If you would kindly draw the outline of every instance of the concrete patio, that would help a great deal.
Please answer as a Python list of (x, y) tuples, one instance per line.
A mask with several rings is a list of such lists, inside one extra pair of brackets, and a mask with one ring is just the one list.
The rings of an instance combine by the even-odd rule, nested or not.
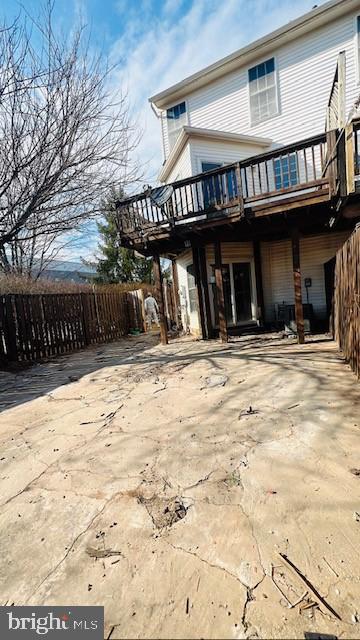
[(0, 604), (104, 605), (107, 638), (300, 638), (310, 632), (350, 638), (360, 638), (360, 456), (359, 452), (360, 420), (359, 384), (336, 350), (336, 345), (323, 336), (311, 339), (303, 347), (277, 335), (237, 338), (227, 345), (184, 338), (160, 348), (156, 336), (133, 338), (70, 355), (16, 373), (1, 373), (0, 458), (1, 498), (0, 523)]

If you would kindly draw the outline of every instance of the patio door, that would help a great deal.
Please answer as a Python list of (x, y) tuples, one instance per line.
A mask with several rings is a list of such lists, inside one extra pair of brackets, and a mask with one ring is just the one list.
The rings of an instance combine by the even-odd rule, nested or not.
[[(244, 324), (253, 320), (252, 305), (251, 266), (250, 262), (223, 264), (222, 269), (224, 291), (225, 313), (228, 326), (234, 326)], [(217, 328), (219, 324), (219, 318), (217, 296), (215, 282), (212, 286), (213, 295), (215, 322)], [(212, 265), (212, 272), (214, 276), (214, 265)]]
[[(214, 176), (202, 179), (203, 201), (205, 209), (211, 206), (220, 200), (220, 187), (219, 176)], [(222, 165), (221, 163), (209, 162), (202, 162), (202, 172), (211, 171), (221, 167)]]
[(251, 291), (251, 277), (250, 262), (243, 262), (241, 263), (233, 263), (232, 268), (233, 268), (233, 272), (234, 294), (236, 319), (237, 324), (250, 321), (252, 320)]

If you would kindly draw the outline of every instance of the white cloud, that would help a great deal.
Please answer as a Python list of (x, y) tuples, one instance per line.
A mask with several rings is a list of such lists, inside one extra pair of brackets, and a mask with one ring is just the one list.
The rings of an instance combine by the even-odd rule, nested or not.
[[(148, 97), (248, 43), (307, 11), (313, 7), (313, 0), (300, 0), (296, 3), (291, 0), (227, 0), (221, 3), (216, 0), (195, 0), (182, 16), (179, 10), (182, 0), (167, 0), (159, 10), (159, 14), (155, 15), (151, 13), (149, 3), (144, 0), (140, 11), (138, 3), (126, 23), (123, 35), (112, 48), (111, 55), (115, 61), (121, 62), (121, 70), (116, 77), (116, 83), (127, 89), (134, 117), (143, 131), (143, 137), (138, 149), (139, 158), (145, 165), (145, 171), (148, 181), (155, 182), (162, 160), (160, 125), (148, 104)], [(124, 1), (118, 0), (120, 6), (124, 9)], [(180, 15), (173, 16), (179, 11)]]
[[(202, 68), (289, 21), (312, 8), (315, 0), (226, 0), (222, 2), (215, 0), (193, 0), (190, 5), (183, 0), (168, 0), (157, 4), (157, 14), (149, 0), (116, 0), (116, 6), (123, 25), (123, 33), (113, 46), (110, 55), (112, 61), (119, 63), (120, 69), (114, 76), (113, 81), (116, 89), (127, 90), (133, 117), (143, 134), (137, 153), (144, 170), (144, 182), (155, 183), (162, 161), (160, 123), (152, 112), (148, 100), (149, 96), (172, 85)], [(88, 258), (96, 252), (98, 239), (96, 231), (92, 224), (83, 242), (67, 248), (64, 252), (66, 258), (77, 259), (81, 256)], [(83, 0), (76, 0), (78, 7), (82, 7)], [(184, 5), (188, 8), (184, 14)]]
[(164, 13), (167, 15), (172, 15), (178, 12), (182, 5), (183, 0), (166, 0), (164, 6)]

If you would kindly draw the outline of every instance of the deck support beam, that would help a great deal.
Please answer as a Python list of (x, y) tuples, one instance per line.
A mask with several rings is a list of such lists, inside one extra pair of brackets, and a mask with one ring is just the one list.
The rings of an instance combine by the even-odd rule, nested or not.
[(228, 342), (228, 335), (226, 318), (225, 311), (224, 291), (223, 278), (222, 267), (221, 244), (219, 240), (214, 243), (215, 257), (215, 277), (217, 297), (218, 308), (219, 316), (219, 332), (220, 338), (222, 342)]
[(292, 251), (293, 269), (294, 287), (295, 309), (295, 317), (297, 329), (298, 343), (303, 344), (305, 340), (304, 337), (304, 322), (302, 298), (302, 284), (301, 279), (300, 256), (300, 252), (299, 231), (297, 228), (292, 231)]
[(182, 331), (183, 327), (182, 323), (181, 310), (180, 298), (179, 289), (179, 284), (177, 264), (175, 259), (172, 259), (172, 276), (173, 286), (174, 300), (176, 312), (176, 323), (178, 331)]
[(204, 290), (202, 278), (203, 274), (203, 268), (202, 270), (200, 251), (201, 251), (199, 247), (193, 246), (192, 249), (192, 254), (194, 270), (195, 281), (197, 290), (198, 306), (200, 323), (201, 331), (201, 335), (204, 340), (208, 338), (207, 321), (206, 306), (204, 294)]
[(201, 279), (202, 291), (204, 302), (205, 311), (206, 319), (206, 323), (207, 339), (211, 339), (213, 336), (213, 328), (212, 323), (210, 302), (209, 291), (208, 278), (206, 258), (206, 251), (205, 247), (200, 247), (199, 250), (200, 274)]
[(156, 293), (156, 297), (159, 309), (160, 334), (161, 340), (161, 344), (168, 345), (167, 326), (164, 310), (165, 307), (164, 302), (164, 295), (162, 277), (160, 261), (160, 257), (158, 253), (153, 256), (153, 270), (155, 283)]
[(258, 239), (254, 239), (253, 242), (254, 266), (255, 268), (256, 292), (257, 296), (257, 306), (260, 310), (260, 317), (258, 318), (261, 324), (263, 324), (265, 319), (264, 301), (263, 284), (262, 274), (261, 251), (260, 242)]

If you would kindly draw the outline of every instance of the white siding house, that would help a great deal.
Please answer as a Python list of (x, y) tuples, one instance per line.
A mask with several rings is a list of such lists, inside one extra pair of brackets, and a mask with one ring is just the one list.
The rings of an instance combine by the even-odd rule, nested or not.
[[(294, 21), (150, 98), (161, 122), (165, 161), (159, 176), (160, 183), (170, 183), (263, 153), (274, 148), (320, 134), (325, 131), (326, 111), (339, 53), (345, 52), (345, 115), (349, 114), (360, 91), (360, 0), (331, 0)], [(257, 284), (255, 280), (254, 245), (252, 241), (221, 242), (227, 323), (230, 327), (259, 323)], [(348, 231), (331, 231), (329, 226), (320, 233), (313, 233), (302, 237), (300, 243), (302, 274), (303, 302), (311, 304), (317, 320), (324, 319), (328, 312), (325, 285), (325, 264), (331, 260), (348, 235)], [(278, 305), (294, 303), (291, 240), (287, 239), (260, 240), (260, 252), (264, 305), (262, 321), (272, 323), (276, 320)], [(197, 334), (200, 329), (197, 307), (192, 251), (187, 248), (177, 259), (181, 308), (184, 326)], [(214, 291), (214, 244), (208, 243), (206, 247), (206, 264), (212, 326), (217, 327), (217, 312)], [(297, 166), (297, 180), (304, 169)]]
[[(161, 181), (167, 182), (178, 173), (183, 177), (181, 169), (168, 172), (166, 165), (170, 157), (172, 166), (178, 162), (183, 165), (183, 158), (172, 157), (177, 137), (187, 127), (248, 136), (268, 139), (271, 146), (282, 145), (305, 138), (323, 131), (326, 115), (326, 107), (339, 51), (344, 51), (346, 56), (346, 114), (350, 110), (359, 92), (360, 82), (359, 57), (359, 27), (360, 5), (357, 0), (332, 0), (287, 25), (213, 65), (150, 99), (161, 115), (162, 131), (166, 161), (160, 175)], [(269, 74), (272, 78), (271, 98), (275, 98), (274, 108), (270, 113), (256, 118), (250, 105), (251, 83), (249, 74), (260, 64), (273, 60), (274, 70)], [(230, 162), (254, 151), (247, 144), (241, 152), (242, 144), (223, 140), (223, 154), (219, 149), (219, 143), (210, 138), (207, 144), (206, 155), (209, 159), (216, 155), (224, 162)], [(202, 170), (197, 158), (199, 154), (199, 141), (191, 134), (189, 141), (192, 175)], [(184, 112), (174, 119), (172, 110), (179, 105), (183, 105)], [(171, 140), (168, 132), (171, 124)], [(240, 149), (236, 155), (236, 146)]]

